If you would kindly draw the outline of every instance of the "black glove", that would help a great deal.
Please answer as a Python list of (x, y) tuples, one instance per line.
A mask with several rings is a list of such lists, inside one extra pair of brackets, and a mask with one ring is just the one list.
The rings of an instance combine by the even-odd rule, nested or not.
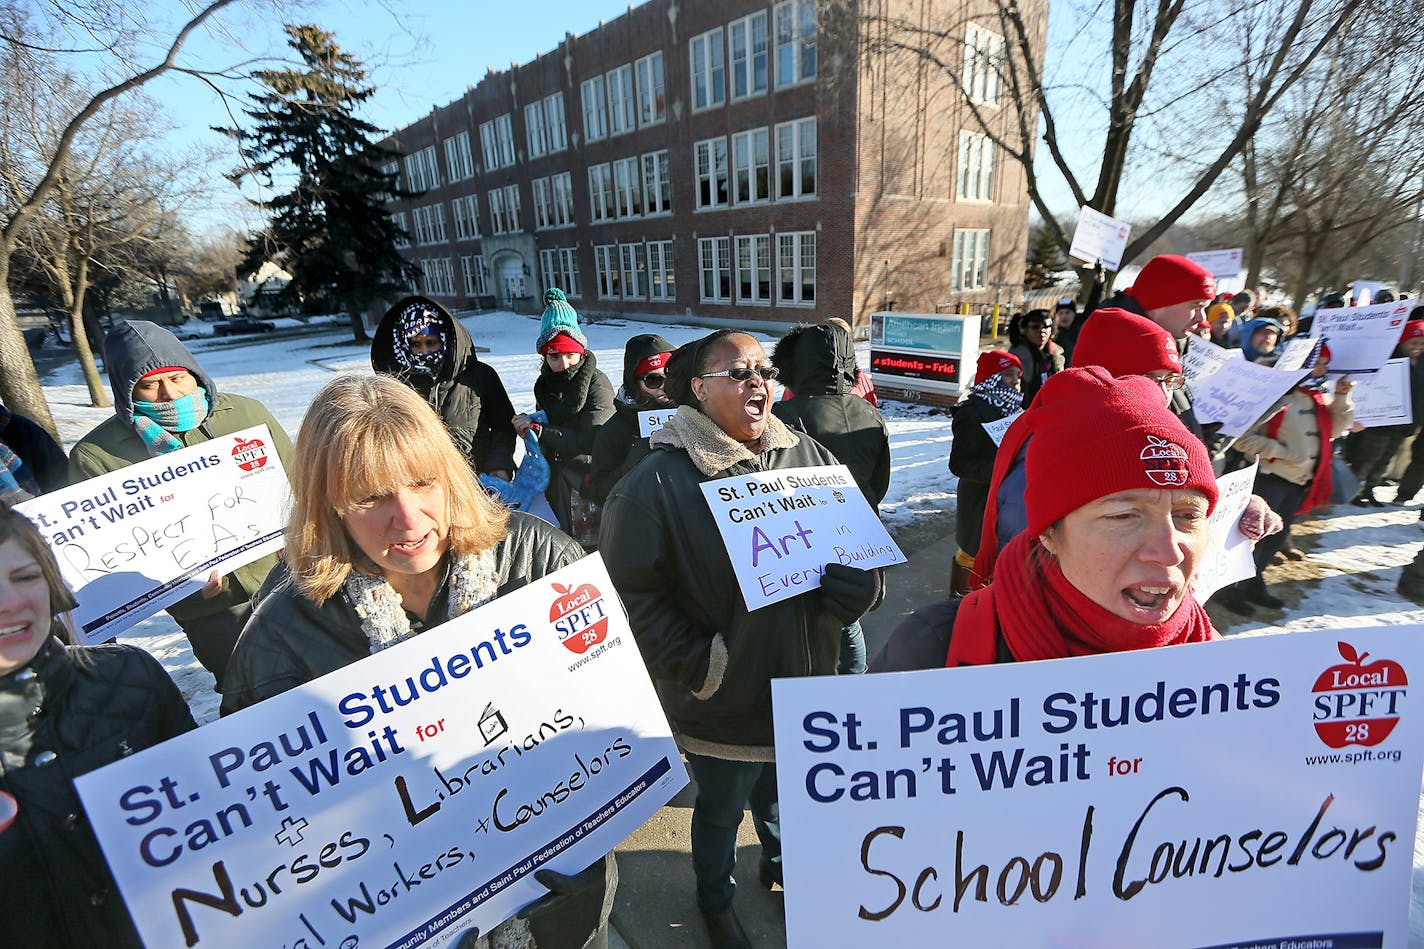
[(551, 911), (556, 911), (568, 904), (583, 897), (591, 897), (595, 888), (601, 901), (605, 882), (605, 859), (601, 858), (576, 875), (566, 875), (550, 869), (542, 869), (535, 872), (535, 880), (551, 891), (522, 909), (516, 914), (518, 918), (525, 919)]
[(853, 623), (879, 602), (881, 592), (881, 572), (877, 569), (867, 570), (834, 562), (825, 566), (820, 588), (826, 609), (846, 626)]

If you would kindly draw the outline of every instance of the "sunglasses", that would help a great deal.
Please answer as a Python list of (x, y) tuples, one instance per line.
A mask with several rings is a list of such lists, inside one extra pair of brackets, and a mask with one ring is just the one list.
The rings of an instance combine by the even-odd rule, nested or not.
[(757, 367), (736, 367), (722, 371), (699, 374), (698, 378), (726, 377), (740, 383), (750, 380), (755, 375), (759, 375), (763, 381), (775, 381), (779, 376), (779, 371), (776, 367), (768, 365)]
[(648, 389), (659, 390), (663, 388), (666, 378), (665, 374), (652, 372), (639, 377), (639, 381)]
[(1176, 373), (1169, 372), (1165, 373), (1150, 374), (1146, 377), (1156, 383), (1164, 389), (1164, 391), (1171, 392), (1182, 388), (1185, 383), (1185, 378), (1182, 374)]

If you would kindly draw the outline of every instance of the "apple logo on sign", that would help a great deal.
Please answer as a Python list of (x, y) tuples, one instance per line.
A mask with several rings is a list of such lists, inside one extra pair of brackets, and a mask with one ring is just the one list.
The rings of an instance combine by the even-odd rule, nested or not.
[(1370, 653), (1360, 653), (1348, 643), (1338, 641), (1337, 648), (1345, 662), (1330, 666), (1319, 675), (1313, 687), (1314, 727), (1320, 739), (1331, 748), (1342, 748), (1348, 745), (1374, 746), (1385, 740), (1395, 727), (1408, 683), (1405, 671), (1399, 663), (1389, 659), (1367, 662)]
[(572, 652), (580, 655), (604, 640), (608, 634), (609, 620), (600, 591), (590, 583), (582, 583), (575, 588), (555, 582), (553, 588), (558, 596), (551, 605), (549, 618), (559, 636), (561, 643)]
[(231, 453), (234, 460), (242, 470), (250, 472), (261, 468), (268, 462), (265, 444), (259, 439), (253, 438), (248, 440), (237, 439)]

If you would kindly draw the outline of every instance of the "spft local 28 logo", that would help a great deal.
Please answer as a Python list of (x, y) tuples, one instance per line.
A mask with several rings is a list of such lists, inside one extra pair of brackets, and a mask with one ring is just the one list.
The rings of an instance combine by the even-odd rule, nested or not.
[(267, 462), (267, 452), (264, 444), (259, 438), (246, 439), (237, 439), (231, 452), (233, 459), (242, 470), (250, 472), (262, 468)]
[(602, 595), (598, 589), (590, 584), (584, 583), (575, 588), (554, 582), (553, 587), (559, 597), (551, 604), (549, 618), (563, 645), (576, 654), (581, 654), (604, 640), (608, 634), (609, 618), (604, 608)]
[(1375, 746), (1391, 733), (1399, 718), (1399, 708), (1406, 693), (1407, 679), (1404, 669), (1396, 661), (1384, 659), (1367, 662), (1369, 653), (1359, 653), (1348, 643), (1338, 642), (1337, 647), (1345, 662), (1331, 666), (1321, 673), (1314, 685), (1314, 727), (1321, 740), (1331, 748), (1342, 748), (1348, 745)]

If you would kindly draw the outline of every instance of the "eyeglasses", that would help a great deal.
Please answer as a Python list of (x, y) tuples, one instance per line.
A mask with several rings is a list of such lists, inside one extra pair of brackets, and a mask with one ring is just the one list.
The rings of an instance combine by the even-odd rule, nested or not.
[(1170, 392), (1181, 389), (1185, 382), (1185, 378), (1182, 374), (1178, 373), (1167, 372), (1162, 374), (1147, 374), (1147, 378), (1161, 386), (1165, 392)]
[(766, 366), (752, 367), (740, 366), (717, 372), (701, 373), (698, 378), (727, 377), (737, 382), (742, 383), (752, 379), (754, 375), (759, 375), (763, 381), (775, 381), (779, 376), (779, 371), (775, 366)]
[(646, 388), (656, 390), (662, 389), (665, 382), (665, 374), (659, 373), (648, 373), (638, 378), (639, 380)]

